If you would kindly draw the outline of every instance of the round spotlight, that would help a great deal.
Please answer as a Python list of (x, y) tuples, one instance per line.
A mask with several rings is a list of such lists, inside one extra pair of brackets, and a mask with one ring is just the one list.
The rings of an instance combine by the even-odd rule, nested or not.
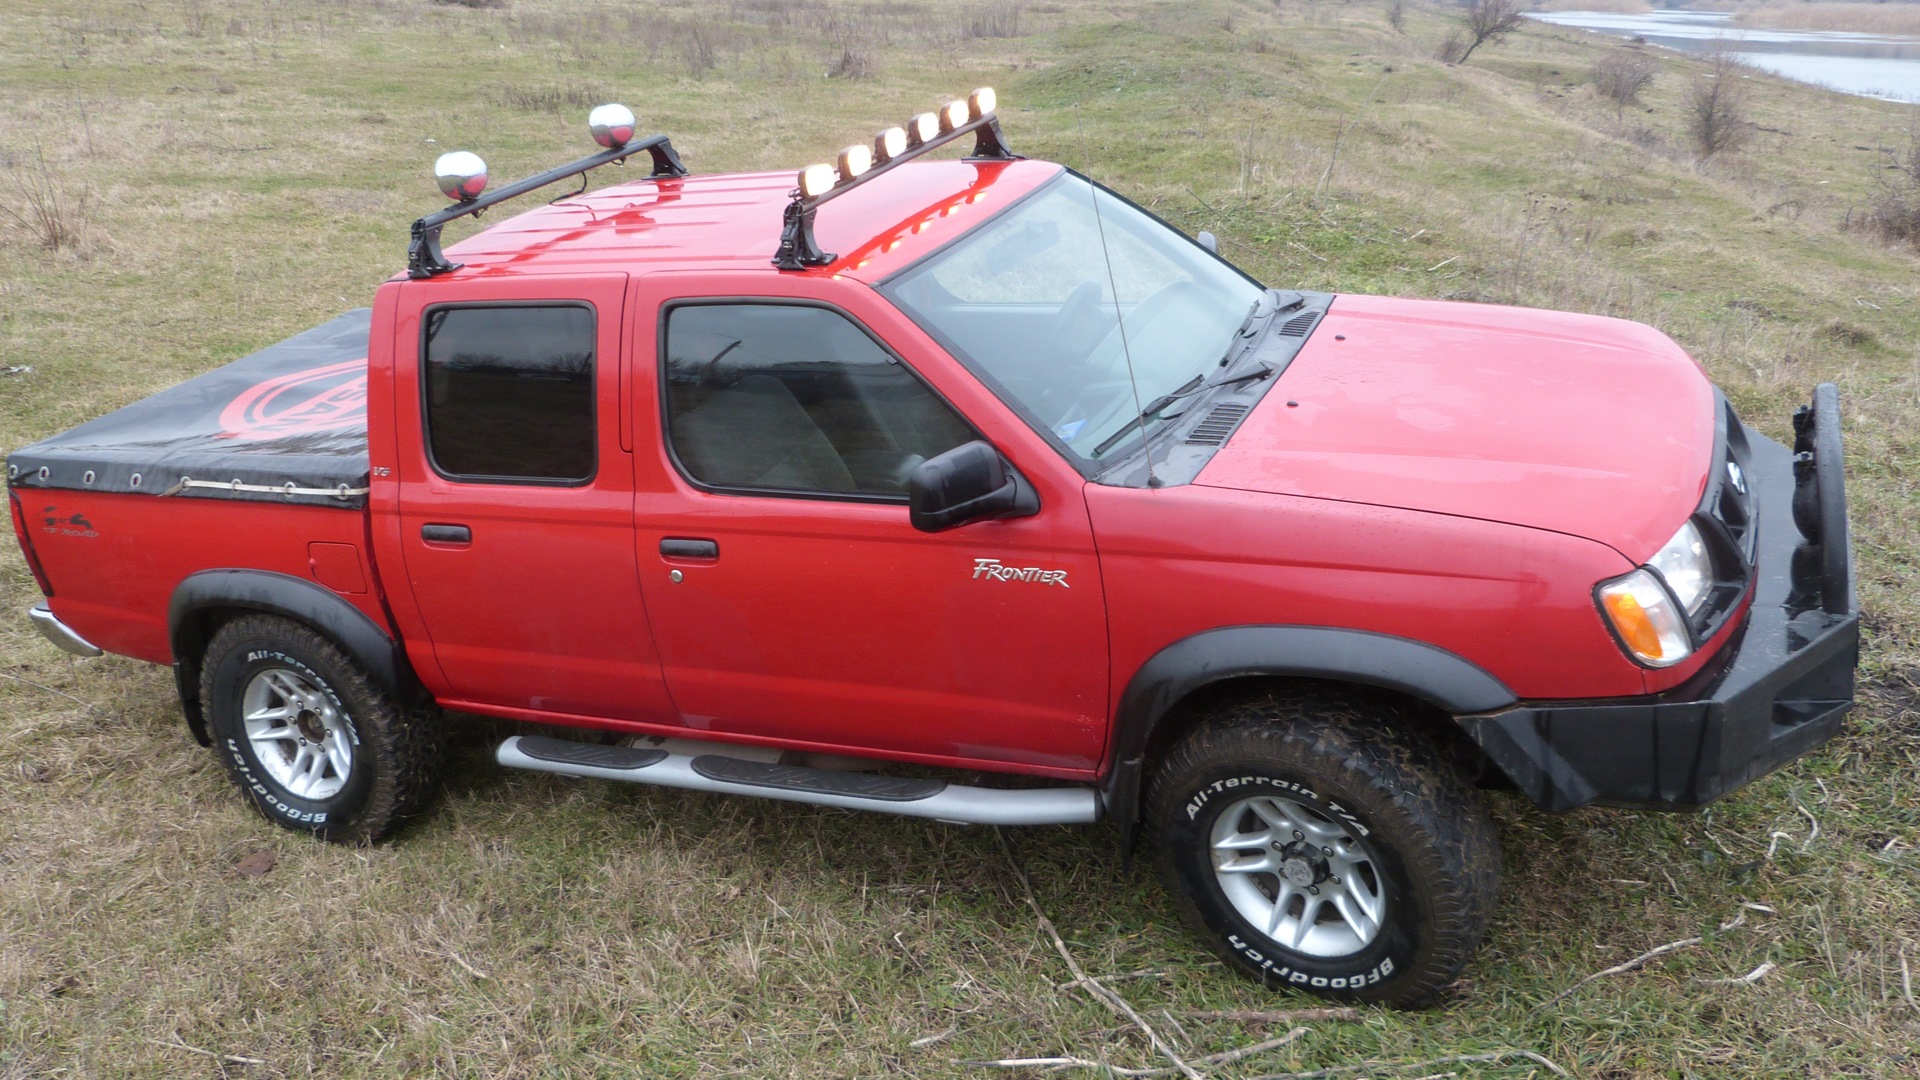
[(900, 127), (892, 127), (882, 131), (874, 139), (874, 158), (879, 163), (884, 163), (904, 152), (908, 147), (908, 138), (906, 130)]
[(803, 198), (813, 198), (825, 193), (834, 187), (839, 178), (837, 170), (833, 166), (825, 164), (815, 164), (802, 169), (798, 175), (798, 187)]
[(997, 105), (997, 95), (992, 87), (982, 87), (969, 94), (968, 105), (971, 118), (978, 119), (994, 112)]
[(477, 198), (487, 186), (488, 178), (486, 163), (477, 155), (467, 151), (455, 151), (438, 156), (434, 169), (439, 188), (450, 198), (464, 203)]
[(867, 146), (860, 144), (854, 144), (843, 149), (838, 156), (837, 161), (838, 174), (842, 181), (852, 181), (868, 171), (873, 166), (873, 154)]
[(940, 130), (939, 119), (933, 112), (918, 114), (910, 120), (907, 128), (910, 146), (918, 146), (931, 141), (938, 136)]
[(595, 107), (590, 113), (588, 119), (591, 134), (596, 143), (608, 149), (622, 147), (633, 140), (638, 122), (630, 109), (618, 103), (608, 103)]
[(939, 116), (939, 127), (942, 132), (950, 132), (967, 123), (969, 118), (968, 106), (965, 101), (956, 100), (950, 102), (941, 109)]

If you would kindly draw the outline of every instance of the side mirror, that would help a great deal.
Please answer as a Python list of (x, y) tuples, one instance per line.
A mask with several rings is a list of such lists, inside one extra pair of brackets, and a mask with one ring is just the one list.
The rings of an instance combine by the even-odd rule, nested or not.
[(1039, 512), (1038, 496), (1020, 475), (1009, 467), (990, 444), (975, 440), (916, 465), (909, 479), (909, 508), (911, 525), (922, 532), (939, 532), (975, 521), (1028, 515)]
[(1211, 253), (1218, 255), (1218, 245), (1217, 238), (1209, 231), (1201, 231), (1195, 238), (1198, 244)]

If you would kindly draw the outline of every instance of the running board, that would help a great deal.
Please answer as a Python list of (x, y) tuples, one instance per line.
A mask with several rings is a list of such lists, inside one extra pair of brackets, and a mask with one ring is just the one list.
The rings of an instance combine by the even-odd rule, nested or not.
[[(506, 739), (496, 750), (496, 760), (504, 766), (569, 775), (784, 800), (934, 819), (956, 824), (1029, 825), (1093, 823), (1099, 817), (1099, 799), (1091, 787), (996, 789), (958, 785), (939, 780), (905, 778), (786, 765), (713, 752), (685, 753), (655, 747), (587, 744), (541, 736), (517, 736)], [(705, 743), (715, 749), (749, 750)], [(671, 746), (687, 746), (673, 739)]]

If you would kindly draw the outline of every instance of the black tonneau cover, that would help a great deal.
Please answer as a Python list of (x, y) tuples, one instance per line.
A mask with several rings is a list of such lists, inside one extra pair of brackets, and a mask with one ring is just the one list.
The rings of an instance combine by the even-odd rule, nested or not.
[(365, 505), (367, 486), (366, 366), (371, 310), (352, 310), (318, 327), (60, 434), (15, 451), (6, 461), (9, 486), (217, 498), (358, 508)]

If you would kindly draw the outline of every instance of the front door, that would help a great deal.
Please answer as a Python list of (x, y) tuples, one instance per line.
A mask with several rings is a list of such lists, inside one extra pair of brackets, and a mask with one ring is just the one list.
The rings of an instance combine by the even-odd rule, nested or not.
[(671, 693), (686, 725), (695, 729), (943, 762), (1001, 762), (1066, 776), (1097, 769), (1106, 723), (1106, 638), (1101, 581), (1078, 479), (1024, 464), (1043, 496), (1039, 515), (927, 534), (910, 526), (905, 501), (908, 474), (916, 463), (983, 435), (940, 391), (855, 314), (806, 297), (800, 282), (785, 296), (706, 295), (649, 295), (644, 281), (639, 306), (660, 352), (652, 380), (636, 379), (636, 415), (660, 417), (635, 429), (652, 433), (659, 475), (636, 495), (638, 562)]
[(404, 433), (398, 452), (401, 546), (412, 600), (444, 684), (434, 689), (446, 704), (512, 714), (674, 722), (637, 580), (632, 531), (632, 458), (622, 446), (620, 398), (625, 275), (598, 275), (464, 283), (458, 303), (438, 300), (447, 291), (432, 282), (404, 285), (395, 343), (395, 379), (395, 428)]

